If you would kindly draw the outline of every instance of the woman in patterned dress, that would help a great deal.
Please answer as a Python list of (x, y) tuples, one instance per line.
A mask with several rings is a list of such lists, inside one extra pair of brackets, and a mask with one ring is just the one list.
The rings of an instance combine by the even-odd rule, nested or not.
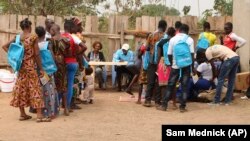
[[(39, 79), (39, 77), (35, 68), (36, 64), (39, 67), (40, 71), (40, 77), (44, 76), (44, 72), (42, 68), (40, 57), (38, 45), (38, 40), (36, 36), (31, 34), (31, 25), (32, 23), (27, 18), (20, 22), (20, 26), (23, 32), (19, 35), (21, 35), (21, 41), (23, 45), (24, 49), (24, 56), (21, 68), (18, 73), (18, 77), (13, 91), (13, 98), (10, 103), (11, 106), (15, 107), (19, 107), (20, 111), (20, 116), (19, 120), (21, 121), (31, 119), (32, 117), (26, 114), (25, 109), (23, 108), (31, 106), (37, 110), (37, 122), (41, 122), (45, 120), (43, 120), (42, 109), (44, 106), (43, 96), (41, 90)], [(3, 49), (7, 52), (10, 44), (16, 40), (14, 39), (7, 43), (3, 46)]]
[(64, 107), (64, 115), (68, 116), (69, 115), (69, 111), (68, 111), (66, 98), (67, 90), (66, 65), (66, 63), (64, 59), (65, 51), (65, 49), (69, 47), (69, 41), (65, 38), (61, 36), (60, 29), (59, 25), (55, 24), (51, 26), (50, 32), (52, 36), (51, 41), (51, 45), (52, 49), (55, 59), (56, 64), (58, 69), (56, 73), (54, 75), (56, 87), (58, 93), (61, 98), (62, 96), (62, 99)]

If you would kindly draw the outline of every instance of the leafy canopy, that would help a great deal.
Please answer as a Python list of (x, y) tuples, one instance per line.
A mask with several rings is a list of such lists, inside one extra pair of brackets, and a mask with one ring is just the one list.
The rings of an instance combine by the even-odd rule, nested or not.
[(1, 0), (0, 3), (0, 12), (3, 13), (19, 14), (26, 15), (44, 15), (42, 16), (53, 15), (59, 16), (68, 15), (77, 15), (81, 14), (90, 15), (96, 15), (98, 11), (97, 11), (95, 7), (96, 5), (105, 0)]

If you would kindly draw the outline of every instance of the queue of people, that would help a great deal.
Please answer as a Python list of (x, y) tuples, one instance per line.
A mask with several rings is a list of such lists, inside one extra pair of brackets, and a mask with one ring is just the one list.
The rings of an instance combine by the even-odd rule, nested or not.
[[(152, 101), (154, 101), (157, 110), (166, 111), (168, 108), (168, 103), (172, 98), (174, 107), (177, 108), (176, 103), (176, 97), (180, 104), (179, 108), (180, 112), (187, 112), (186, 103), (189, 98), (196, 99), (201, 91), (216, 88), (216, 94), (211, 105), (217, 105), (221, 103), (220, 97), (225, 79), (228, 78), (228, 88), (225, 100), (225, 105), (230, 105), (232, 100), (234, 85), (236, 74), (239, 67), (239, 57), (235, 51), (244, 45), (246, 41), (232, 32), (233, 27), (232, 23), (225, 23), (225, 37), (220, 37), (221, 45), (216, 43), (216, 35), (210, 31), (210, 25), (207, 21), (203, 25), (204, 32), (200, 33), (196, 48), (194, 41), (189, 34), (189, 26), (178, 21), (176, 22), (175, 27), (167, 27), (167, 22), (161, 19), (158, 24), (158, 29), (148, 35), (146, 44), (140, 43), (135, 52), (132, 51), (130, 45), (125, 43), (114, 54), (113, 60), (116, 62), (128, 62), (127, 66), (115, 66), (117, 87), (119, 92), (122, 91), (122, 78), (125, 74), (128, 80), (127, 85), (123, 91), (133, 96), (132, 87), (139, 80), (139, 94), (137, 103), (141, 103), (142, 88), (146, 86), (146, 92), (144, 106), (149, 107), (153, 106)], [(60, 107), (64, 107), (64, 115), (69, 116), (71, 111), (82, 108), (75, 104), (79, 101), (85, 104), (94, 104), (94, 82), (91, 74), (94, 73), (97, 77), (100, 89), (106, 89), (107, 85), (107, 74), (105, 66), (97, 66), (94, 71), (90, 66), (84, 66), (84, 62), (93, 61), (106, 61), (105, 56), (101, 51), (103, 47), (102, 43), (98, 41), (94, 42), (92, 51), (85, 55), (87, 48), (85, 41), (82, 35), (82, 22), (76, 18), (66, 19), (64, 23), (64, 33), (61, 33), (60, 27), (52, 20), (46, 19), (45, 24), (45, 28), (41, 26), (36, 27), (35, 32), (37, 34), (32, 34), (31, 23), (27, 18), (20, 22), (22, 32), (13, 39), (4, 45), (3, 48), (6, 52), (11, 48), (13, 43), (20, 37), (19, 43), (24, 51), (20, 66), (17, 70), (18, 76), (16, 84), (14, 88), (11, 106), (18, 107), (20, 111), (20, 121), (31, 119), (32, 117), (26, 113), (24, 107), (30, 107), (30, 111), (37, 113), (37, 122), (49, 122), (59, 114)], [(215, 59), (220, 61), (220, 66), (216, 68), (214, 64)], [(198, 75), (199, 79), (195, 82), (192, 78), (192, 75)], [(46, 54), (40, 53), (45, 50), (51, 52)], [(48, 60), (48, 55), (54, 59)], [(217, 77), (218, 83), (213, 83)]]

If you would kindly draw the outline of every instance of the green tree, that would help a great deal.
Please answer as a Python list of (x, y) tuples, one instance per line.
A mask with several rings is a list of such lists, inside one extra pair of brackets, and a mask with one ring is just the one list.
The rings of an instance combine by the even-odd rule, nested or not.
[(142, 6), (138, 9), (132, 9), (129, 7), (124, 7), (122, 12), (118, 13), (121, 15), (124, 15), (129, 16), (129, 27), (134, 29), (136, 21), (136, 17), (147, 16), (158, 16), (162, 17), (167, 15), (174, 16), (179, 16), (180, 14), (180, 13), (177, 9), (173, 8), (170, 8), (163, 5), (149, 4), (148, 5), (144, 5)]
[(182, 12), (183, 10), (183, 12), (185, 16), (190, 12), (191, 8), (191, 6), (184, 6)]
[(160, 4), (161, 5), (152, 4), (148, 4), (150, 5), (145, 5), (141, 7), (141, 8), (138, 12), (141, 14), (139, 15), (155, 16), (160, 16), (173, 15), (177, 16), (181, 14), (180, 13), (177, 9), (173, 8), (170, 8)]
[(124, 7), (122, 12), (118, 13), (121, 15), (125, 15), (129, 16), (129, 26), (130, 28), (134, 28), (136, 21), (136, 17), (140, 17), (144, 15), (145, 16), (160, 16), (162, 17), (168, 15), (172, 16), (176, 16), (180, 15), (180, 13), (177, 9), (173, 8), (170, 8), (163, 5), (150, 4), (148, 5), (144, 5), (142, 6), (138, 9), (132, 9), (129, 7)]
[(200, 28), (201, 29), (203, 25), (204, 22), (208, 20), (207, 19), (208, 17), (213, 15), (213, 9), (207, 9), (202, 13), (202, 17), (199, 21), (198, 24), (198, 28)]
[(233, 0), (215, 0), (214, 3), (214, 7), (213, 5), (214, 10), (218, 11), (217, 12), (217, 14), (220, 14), (222, 16), (232, 16), (233, 10)]
[(56, 15), (60, 16), (65, 15), (77, 15), (81, 14), (92, 15), (96, 15), (97, 11), (95, 7), (98, 4), (104, 0), (1, 0), (0, 3), (1, 10), (0, 12), (3, 13), (19, 14), (28, 15), (41, 15), (45, 16), (50, 15)]

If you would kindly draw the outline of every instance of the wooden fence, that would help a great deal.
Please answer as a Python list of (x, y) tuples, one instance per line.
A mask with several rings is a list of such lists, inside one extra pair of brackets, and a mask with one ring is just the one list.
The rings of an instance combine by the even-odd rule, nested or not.
[[(126, 42), (130, 44), (132, 49), (134, 49), (138, 41), (142, 41), (145, 42), (145, 37), (136, 33), (144, 32), (142, 33), (152, 32), (157, 29), (158, 22), (163, 18), (157, 17), (144, 16), (136, 18), (136, 24), (134, 30), (129, 30), (129, 20), (128, 16), (119, 16), (111, 15), (110, 17), (109, 15), (108, 33), (100, 33), (98, 30), (98, 24), (99, 20), (97, 16), (88, 16), (84, 18), (79, 16), (79, 18), (85, 21), (85, 25), (83, 34), (86, 40), (86, 44), (88, 47), (88, 53), (91, 49), (92, 43), (97, 40), (102, 42), (104, 46), (103, 51), (108, 60), (111, 61), (113, 53), (120, 47), (120, 45)], [(0, 66), (7, 65), (6, 53), (1, 49), (2, 45), (14, 37), (18, 33), (21, 31), (19, 24), (24, 18), (28, 17), (32, 24), (33, 32), (35, 27), (40, 25), (44, 27), (44, 22), (46, 18), (42, 16), (12, 15), (0, 15)], [(197, 37), (199, 32), (202, 32), (197, 29), (198, 18), (194, 16), (186, 16), (182, 17), (172, 16), (162, 17), (168, 22), (168, 27), (173, 26), (176, 21), (180, 21), (189, 25), (190, 27), (190, 34), (194, 39), (196, 44)], [(232, 17), (209, 17), (208, 21), (211, 25), (211, 29), (217, 32), (223, 30), (224, 22), (232, 21)], [(63, 30), (63, 23), (64, 19), (70, 16), (60, 17), (50, 15), (47, 18), (53, 19), (57, 25), (58, 24)]]

